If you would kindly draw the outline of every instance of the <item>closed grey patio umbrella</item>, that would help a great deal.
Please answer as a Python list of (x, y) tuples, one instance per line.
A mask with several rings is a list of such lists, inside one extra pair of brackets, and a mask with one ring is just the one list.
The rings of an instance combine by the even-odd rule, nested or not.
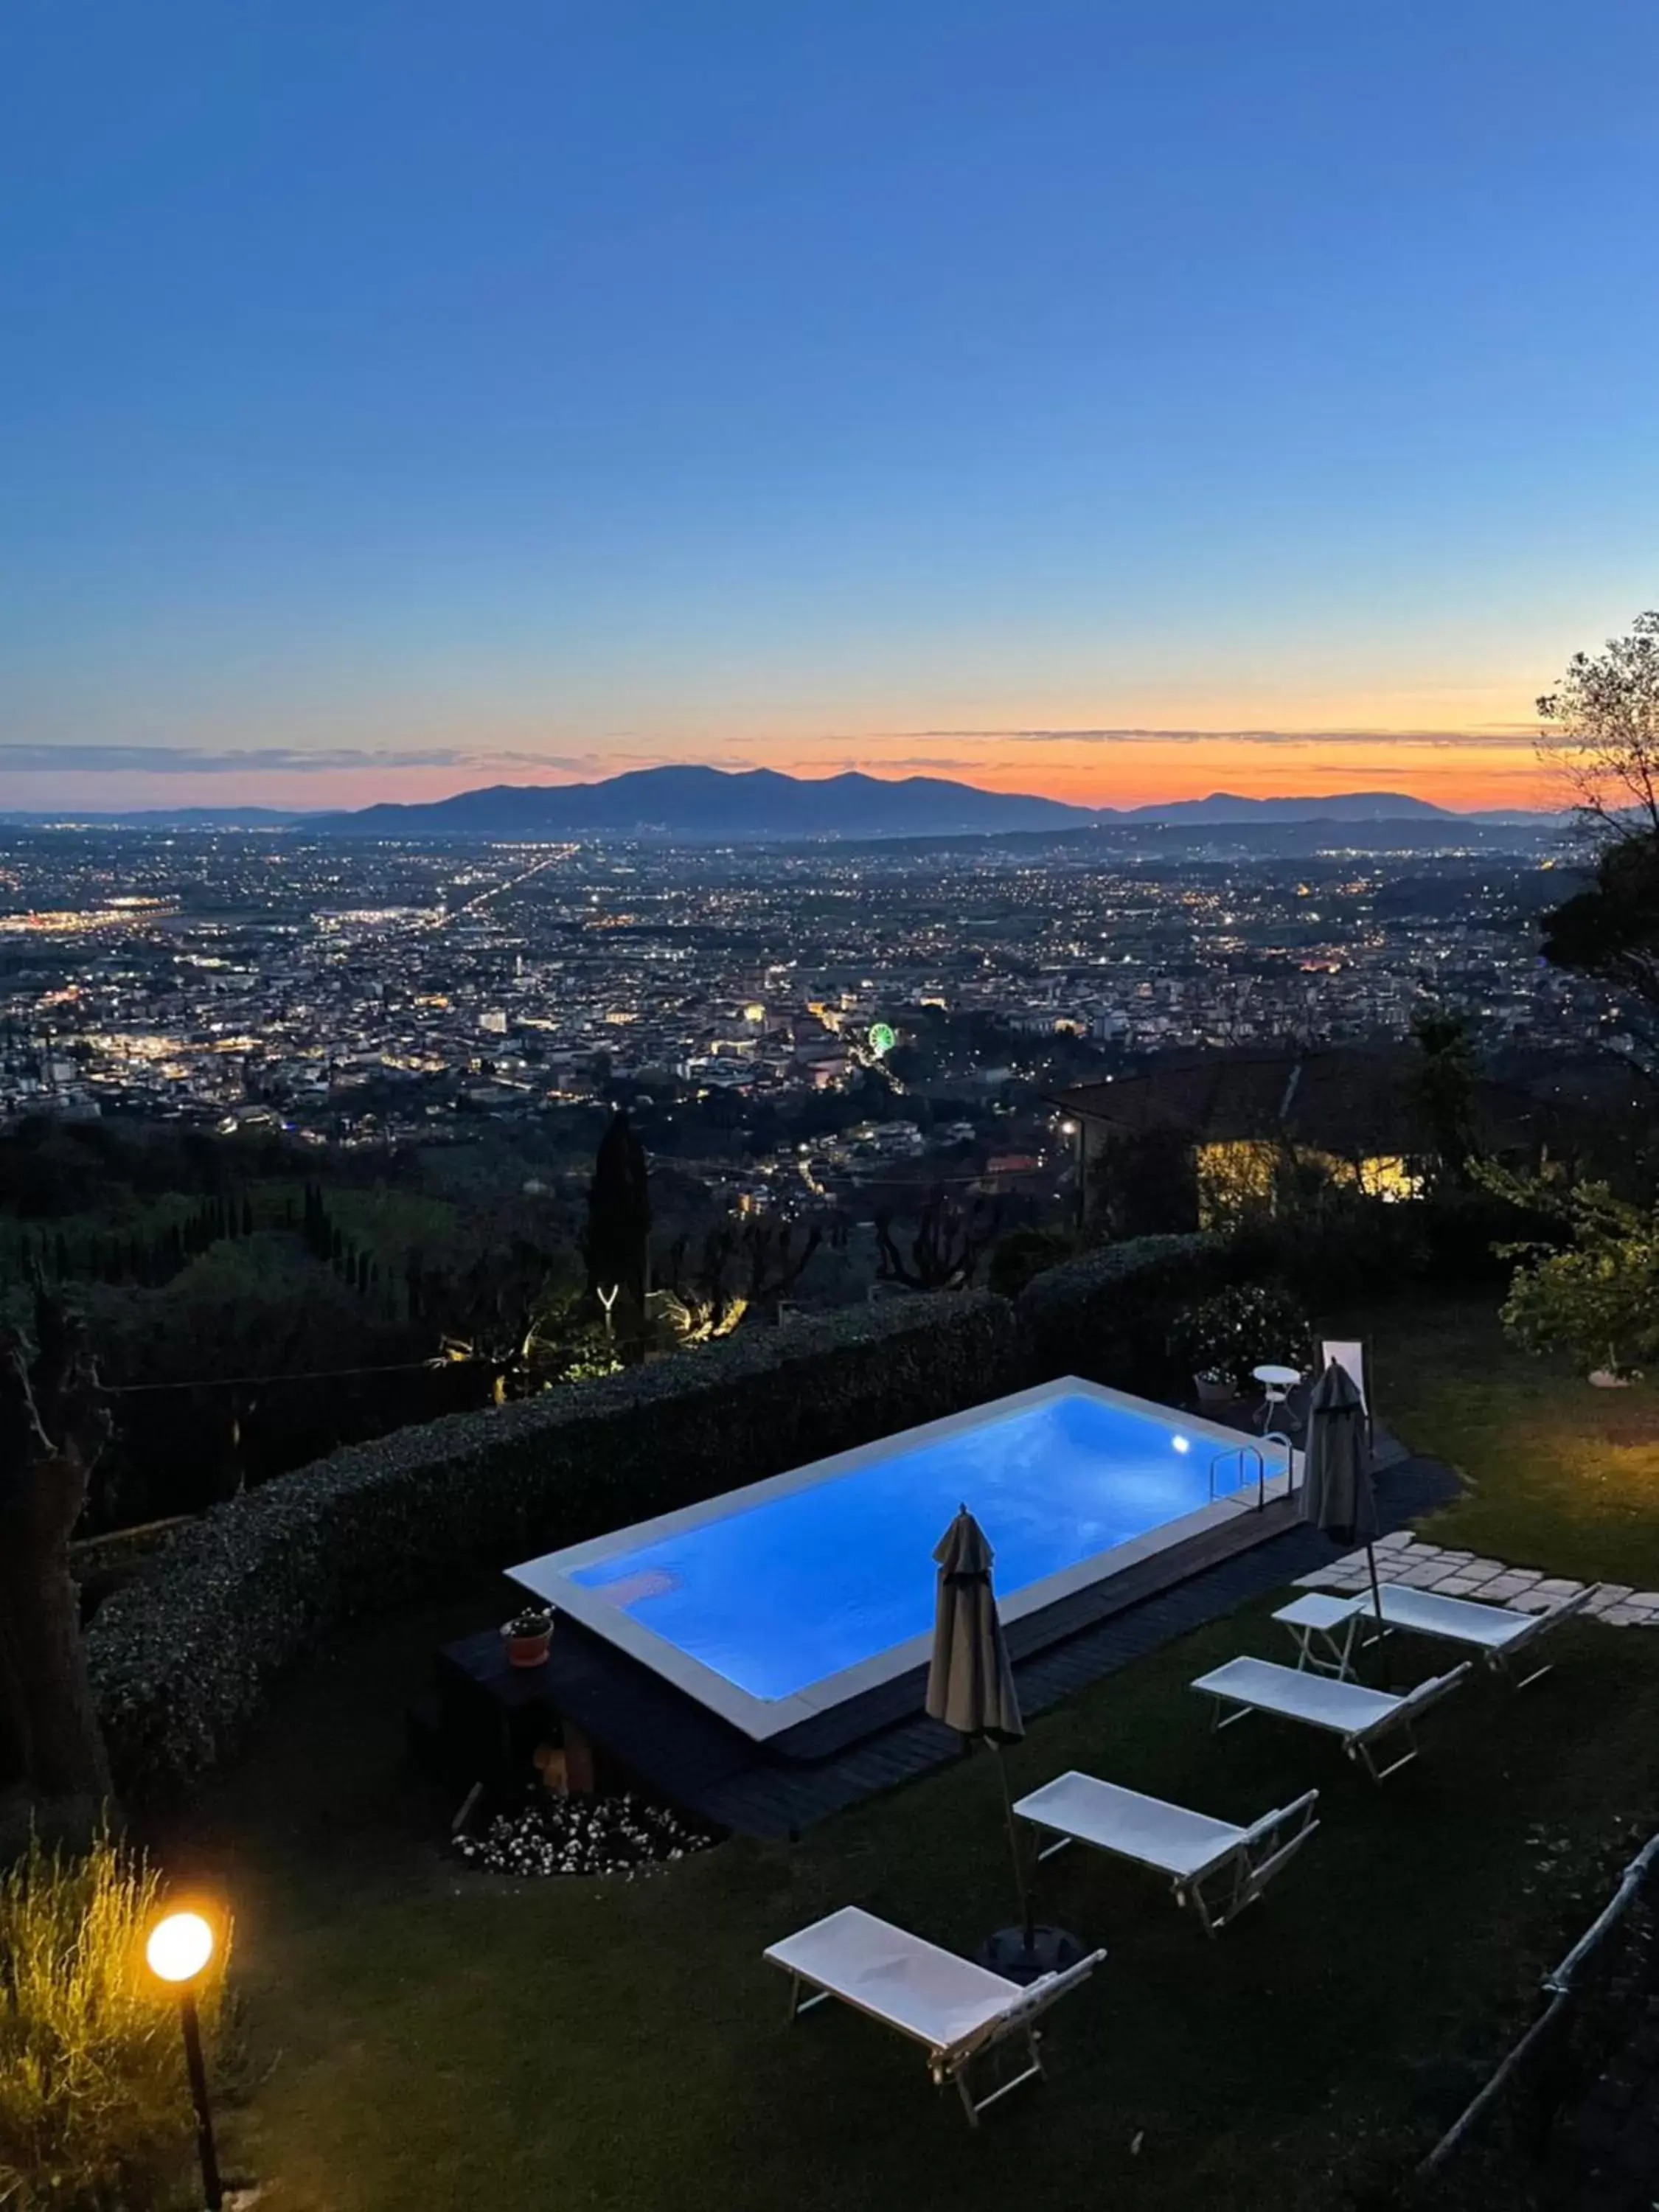
[(1024, 1729), (992, 1584), (994, 1553), (982, 1528), (963, 1504), (934, 1550), (938, 1570), (933, 1645), (927, 1680), (926, 1711), (963, 1738), (964, 1748), (975, 1740), (989, 1744), (996, 1754), (1021, 1914), (1021, 1926), (992, 1937), (981, 1954), (983, 1960), (1013, 1980), (1030, 1980), (1081, 1954), (1081, 1948), (1060, 1931), (1036, 1929), (1001, 1747), (1024, 1736)]
[(927, 1693), (927, 1711), (960, 1735), (1003, 1743), (1022, 1739), (1024, 1729), (992, 1584), (993, 1551), (980, 1525), (964, 1504), (933, 1553), (939, 1568), (933, 1643)]
[(1370, 1471), (1364, 1401), (1358, 1387), (1345, 1368), (1334, 1361), (1324, 1368), (1311, 1397), (1304, 1478), (1303, 1516), (1346, 1547), (1363, 1546), (1366, 1556), (1380, 1645), (1384, 1628), (1374, 1547), (1380, 1524)]

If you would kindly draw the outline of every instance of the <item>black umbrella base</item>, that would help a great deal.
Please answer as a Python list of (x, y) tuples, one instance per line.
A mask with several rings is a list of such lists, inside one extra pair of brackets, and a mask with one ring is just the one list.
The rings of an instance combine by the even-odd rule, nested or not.
[(1053, 1926), (1040, 1924), (1032, 1929), (1032, 1940), (1028, 1946), (1024, 1928), (1018, 1926), (1000, 1929), (986, 1941), (976, 1954), (976, 1963), (1024, 1987), (1047, 1974), (1063, 1971), (1087, 1955), (1085, 1948), (1071, 1933)]

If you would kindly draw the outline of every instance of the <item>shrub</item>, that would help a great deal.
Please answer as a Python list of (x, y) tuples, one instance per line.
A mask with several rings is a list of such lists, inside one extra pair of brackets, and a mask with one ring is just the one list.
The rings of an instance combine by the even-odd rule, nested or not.
[(1318, 1201), (1273, 1219), (1255, 1221), (1241, 1229), (1231, 1242), (1234, 1270), (1239, 1280), (1280, 1282), (1312, 1310), (1340, 1310), (1399, 1291), (1423, 1275), (1429, 1264), (1431, 1199), (1395, 1203), (1333, 1182), (1318, 1193)]
[(1239, 1284), (1230, 1286), (1193, 1306), (1177, 1318), (1171, 1333), (1170, 1352), (1190, 1375), (1228, 1382), (1242, 1392), (1256, 1366), (1270, 1363), (1296, 1366), (1306, 1370), (1312, 1360), (1311, 1334), (1305, 1314), (1287, 1291), (1276, 1285)]
[(1090, 1218), (1122, 1243), (1140, 1243), (1162, 1235), (1194, 1233), (1200, 1218), (1196, 1160), (1191, 1136), (1178, 1128), (1154, 1127), (1114, 1136), (1094, 1153), (1089, 1168), (1086, 1196)]
[(1034, 1277), (1016, 1304), (1030, 1346), (1034, 1380), (1070, 1373), (1150, 1396), (1181, 1396), (1190, 1388), (1190, 1377), (1170, 1358), (1169, 1338), (1176, 1313), (1230, 1279), (1232, 1262), (1224, 1241), (1202, 1234), (1144, 1237), (1108, 1246)]
[(1000, 1237), (991, 1250), (987, 1275), (988, 1288), (1004, 1297), (1015, 1298), (1036, 1275), (1060, 1265), (1077, 1255), (1079, 1239), (1060, 1229), (1030, 1225), (1015, 1228)]
[[(142, 1960), (142, 1940), (160, 1905), (160, 1880), (141, 1858), (104, 1837), (82, 1858), (48, 1853), (37, 1843), (0, 1882), (0, 2202), (11, 2212), (95, 2212), (153, 2201), (188, 2144), (192, 2122), (175, 2008), (149, 1980)], [(214, 2029), (221, 1978), (217, 1975), (199, 1999), (204, 2033)]]
[(1479, 1181), (1495, 1197), (1544, 1211), (1558, 1238), (1566, 1230), (1574, 1241), (1563, 1249), (1533, 1238), (1499, 1248), (1504, 1257), (1519, 1261), (1502, 1314), (1506, 1328), (1528, 1351), (1562, 1353), (1583, 1374), (1601, 1369), (1624, 1375), (1634, 1362), (1659, 1357), (1659, 1204), (1639, 1205), (1618, 1197), (1605, 1182), (1559, 1183), (1542, 1178), (1523, 1179), (1487, 1163), (1478, 1167)]
[(1508, 1271), (1505, 1248), (1524, 1241), (1543, 1246), (1563, 1241), (1565, 1231), (1559, 1218), (1522, 1200), (1485, 1187), (1478, 1164), (1474, 1188), (1448, 1184), (1436, 1189), (1420, 1207), (1426, 1255), (1423, 1273), (1437, 1284), (1480, 1286), (1501, 1285)]
[(517, 1403), (400, 1431), (272, 1480), (220, 1507), (177, 1537), (152, 1565), (101, 1607), (88, 1634), (88, 1662), (118, 1789), (138, 1800), (181, 1784), (231, 1751), (258, 1711), (271, 1680), (295, 1660), (353, 1624), (434, 1595), (469, 1563), (498, 1568), (1006, 1393), (1026, 1381), (1022, 1340), (1008, 1303), (981, 1292), (917, 1297), (732, 1337), (708, 1346)]

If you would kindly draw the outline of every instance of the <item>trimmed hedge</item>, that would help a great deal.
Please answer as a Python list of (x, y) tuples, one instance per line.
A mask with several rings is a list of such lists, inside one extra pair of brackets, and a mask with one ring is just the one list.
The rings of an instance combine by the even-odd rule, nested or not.
[(1152, 1236), (1108, 1246), (1036, 1276), (1016, 1301), (1016, 1312), (1028, 1346), (1030, 1380), (1037, 1382), (1069, 1373), (1157, 1399), (1182, 1401), (1192, 1392), (1192, 1376), (1182, 1372), (1170, 1349), (1170, 1328), (1178, 1311), (1233, 1280), (1234, 1268), (1226, 1241), (1209, 1234)]
[(1029, 1379), (1026, 1344), (1007, 1301), (977, 1293), (915, 1297), (733, 1339), (494, 1411), (452, 1416), (341, 1451), (223, 1504), (173, 1540), (152, 1565), (102, 1606), (88, 1632), (90, 1672), (119, 1790), (149, 1798), (205, 1771), (235, 1748), (276, 1674), (350, 1625), (433, 1595), (466, 1563), (501, 1567), (1014, 1390)]

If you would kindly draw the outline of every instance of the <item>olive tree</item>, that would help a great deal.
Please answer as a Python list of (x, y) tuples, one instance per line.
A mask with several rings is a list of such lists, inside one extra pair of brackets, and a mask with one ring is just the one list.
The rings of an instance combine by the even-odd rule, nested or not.
[(1507, 1330), (1530, 1352), (1563, 1355), (1583, 1374), (1603, 1369), (1618, 1376), (1659, 1356), (1659, 1204), (1638, 1204), (1617, 1196), (1604, 1182), (1564, 1183), (1547, 1176), (1522, 1176), (1487, 1161), (1473, 1167), (1477, 1182), (1496, 1195), (1559, 1223), (1563, 1241), (1533, 1240), (1499, 1247), (1501, 1255), (1518, 1261), (1502, 1316)]
[(1584, 825), (1605, 838), (1659, 837), (1659, 611), (1638, 615), (1628, 635), (1607, 641), (1599, 654), (1575, 654), (1556, 689), (1536, 702), (1540, 721), (1540, 751), (1547, 764), (1564, 780)]
[(1659, 1068), (1659, 611), (1638, 615), (1627, 635), (1608, 641), (1599, 654), (1576, 654), (1556, 690), (1539, 699), (1540, 754), (1565, 781), (1590, 849), (1595, 874), (1590, 884), (1544, 918), (1543, 955), (1554, 966), (1595, 976), (1620, 995), (1640, 1064), (1650, 1074)]

